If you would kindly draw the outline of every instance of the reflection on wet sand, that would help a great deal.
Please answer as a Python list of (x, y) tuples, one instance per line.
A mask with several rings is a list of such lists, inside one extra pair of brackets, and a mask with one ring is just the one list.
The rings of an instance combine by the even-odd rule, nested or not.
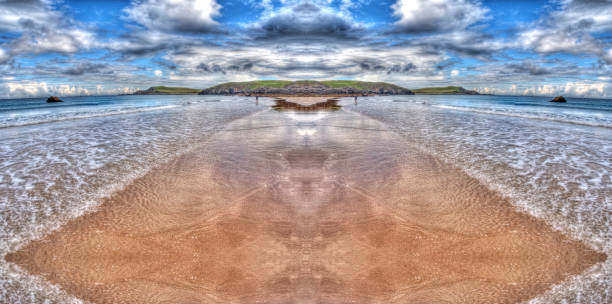
[(578, 273), (606, 257), (554, 231), (543, 222), (514, 211), (507, 201), (461, 171), (416, 149), (375, 121), (347, 111), (328, 113), (283, 113), (265, 111), (234, 122), (208, 142), (152, 171), (106, 200), (97, 211), (73, 220), (61, 230), (5, 258), (61, 286), (70, 293), (95, 303), (516, 303), (534, 296), (570, 275)]
[(274, 100), (275, 104), (272, 108), (278, 111), (285, 111), (308, 112), (314, 112), (337, 111), (342, 107), (338, 103), (339, 100), (337, 98), (333, 98), (325, 99), (327, 98), (307, 97), (287, 97), (285, 98), (277, 98)]

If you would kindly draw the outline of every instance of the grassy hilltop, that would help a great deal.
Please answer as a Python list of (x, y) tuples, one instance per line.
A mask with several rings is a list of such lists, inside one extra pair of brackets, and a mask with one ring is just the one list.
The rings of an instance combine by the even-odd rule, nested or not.
[(198, 89), (187, 88), (181, 87), (154, 86), (149, 88), (150, 89), (138, 91), (133, 94), (138, 95), (182, 95), (193, 94), (197, 94), (202, 91)]
[(412, 95), (413, 93), (408, 89), (393, 84), (382, 82), (369, 82), (349, 80), (330, 80), (324, 81), (302, 80), (298, 81), (276, 80), (262, 80), (260, 81), (236, 82), (230, 82), (217, 85), (204, 90), (199, 94), (208, 95), (235, 95), (258, 96), (357, 96), (380, 95)]
[(456, 86), (434, 87), (411, 90), (389, 83), (383, 82), (370, 82), (351, 80), (327, 80), (323, 81), (303, 80), (298, 81), (280, 80), (258, 80), (260, 81), (237, 82), (229, 82), (220, 84), (203, 90), (181, 87), (155, 86), (148, 89), (135, 92), (134, 95), (176, 95), (199, 94), (242, 95), (277, 96), (287, 95), (340, 96), (375, 95), (406, 95), (415, 94), (442, 95), (448, 94), (469, 95), (476, 95), (479, 93)]
[(464, 89), (463, 87), (455, 86), (448, 86), (444, 87), (437, 87), (423, 88), (411, 90), (416, 94), (422, 94), (437, 95), (454, 94), (458, 94), (477, 95), (478, 93), (474, 91)]
[(279, 89), (288, 87), (290, 85), (303, 85), (305, 86), (322, 85), (329, 88), (341, 88), (350, 87), (355, 89), (364, 90), (373, 89), (381, 87), (385, 87), (402, 88), (399, 86), (384, 82), (369, 82), (349, 80), (328, 80), (324, 81), (302, 80), (298, 81), (278, 80), (258, 80), (260, 81), (237, 82), (229, 82), (217, 85), (208, 89), (212, 89), (235, 88), (252, 90), (262, 88), (275, 88)]

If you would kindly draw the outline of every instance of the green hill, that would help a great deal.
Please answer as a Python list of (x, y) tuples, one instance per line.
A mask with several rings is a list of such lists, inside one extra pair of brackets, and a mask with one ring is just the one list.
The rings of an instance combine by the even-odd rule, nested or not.
[(198, 94), (201, 90), (197, 89), (178, 87), (156, 86), (148, 89), (135, 92), (134, 95), (177, 95)]
[(134, 95), (177, 95), (200, 94), (257, 95), (330, 95), (335, 96), (372, 95), (381, 94), (385, 95), (408, 94), (450, 95), (452, 94), (469, 95), (478, 95), (477, 91), (467, 90), (459, 86), (433, 87), (410, 90), (390, 83), (382, 82), (370, 82), (350, 80), (327, 80), (323, 81), (303, 80), (296, 81), (282, 80), (258, 80), (260, 81), (236, 82), (228, 82), (211, 87), (204, 90), (180, 87), (155, 86), (148, 89), (135, 92)]
[(230, 82), (217, 85), (204, 90), (199, 94), (222, 95), (245, 95), (268, 96), (301, 95), (299, 96), (350, 96), (373, 95), (408, 95), (413, 94), (410, 90), (393, 84), (382, 82), (369, 82), (349, 80), (328, 80), (324, 81), (302, 80), (297, 81), (279, 80), (259, 80), (261, 81), (237, 82)]
[(329, 88), (338, 88), (351, 87), (357, 89), (371, 89), (384, 86), (389, 87), (402, 88), (396, 85), (384, 82), (369, 82), (349, 80), (327, 80), (323, 81), (303, 80), (296, 81), (282, 80), (257, 80), (259, 81), (237, 82), (229, 82), (221, 84), (208, 88), (209, 89), (236, 88), (249, 89), (251, 90), (261, 88), (285, 88), (290, 85), (298, 85), (309, 86), (322, 85)]
[(477, 91), (467, 90), (462, 87), (456, 86), (447, 86), (445, 87), (433, 87), (416, 89), (412, 90), (415, 94), (428, 94), (433, 95), (440, 94), (438, 95), (453, 94), (477, 95), (478, 95)]

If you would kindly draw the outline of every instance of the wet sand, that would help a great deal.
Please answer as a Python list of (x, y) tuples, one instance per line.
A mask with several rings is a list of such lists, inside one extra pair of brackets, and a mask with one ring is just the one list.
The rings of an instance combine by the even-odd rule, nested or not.
[(508, 201), (456, 168), (420, 151), (376, 121), (351, 112), (341, 110), (328, 113), (261, 112), (231, 123), (222, 131), (189, 152), (153, 170), (104, 201), (97, 211), (75, 219), (58, 231), (7, 256), (8, 260), (59, 285), (69, 293), (94, 303), (514, 303), (532, 298), (571, 275), (579, 273), (607, 257), (553, 230), (546, 224), (532, 217), (515, 211)]
[(325, 98), (303, 97), (293, 97), (291, 98), (277, 98), (274, 100), (275, 104), (272, 108), (278, 111), (310, 112), (323, 112), (336, 111), (342, 107), (338, 105), (339, 99), (335, 98), (323, 99)]

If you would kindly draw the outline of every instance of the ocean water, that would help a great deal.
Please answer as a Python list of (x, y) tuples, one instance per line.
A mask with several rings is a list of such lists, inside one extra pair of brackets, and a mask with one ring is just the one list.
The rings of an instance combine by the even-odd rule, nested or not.
[[(260, 109), (253, 103), (242, 98), (190, 96), (118, 96), (114, 97), (84, 97), (66, 98), (63, 104), (47, 104), (44, 99), (0, 100), (0, 194), (0, 256), (18, 248), (30, 240), (39, 238), (71, 219), (84, 213), (95, 209), (102, 199), (159, 164), (166, 162), (190, 149), (192, 145), (205, 140), (208, 136), (231, 121)], [(0, 265), (0, 299), (5, 303), (38, 303), (47, 299), (53, 302), (67, 302), (78, 301), (40, 279), (32, 277), (1, 260)]]
[[(75, 217), (95, 209), (102, 199), (153, 168), (189, 151), (233, 121), (258, 112), (271, 111), (269, 99), (261, 99), (259, 104), (247, 97), (196, 96), (115, 96), (66, 98), (66, 103), (48, 104), (42, 99), (0, 100), (0, 255), (16, 250), (31, 240), (40, 238)], [(547, 103), (546, 98), (489, 96), (381, 96), (359, 98), (357, 105), (350, 99), (341, 99), (342, 111), (374, 118), (393, 130), (412, 145), (457, 167), (508, 198), (517, 209), (542, 219), (566, 234), (610, 255), (612, 251), (611, 215), (612, 205), (612, 100), (572, 99), (566, 104)], [(610, 301), (612, 265), (609, 261), (591, 267), (587, 272), (569, 279), (532, 302), (605, 303)], [(57, 287), (30, 275), (1, 259), (0, 264), (0, 299), (7, 303), (70, 302), (80, 302)], [(317, 113), (306, 116), (294, 115), (295, 121), (316, 118)], [(303, 129), (304, 136), (314, 131)]]
[[(584, 99), (572, 99), (566, 104), (549, 103), (547, 97), (482, 96), (416, 96), (384, 97), (362, 98), (350, 109), (384, 122), (421, 149), (462, 169), (469, 174), (510, 199), (517, 209), (541, 219), (573, 238), (580, 240), (610, 256), (612, 248), (612, 100)], [(609, 303), (612, 286), (612, 264), (609, 259), (603, 264), (597, 265), (582, 275), (574, 277), (533, 301), (535, 303)]]

